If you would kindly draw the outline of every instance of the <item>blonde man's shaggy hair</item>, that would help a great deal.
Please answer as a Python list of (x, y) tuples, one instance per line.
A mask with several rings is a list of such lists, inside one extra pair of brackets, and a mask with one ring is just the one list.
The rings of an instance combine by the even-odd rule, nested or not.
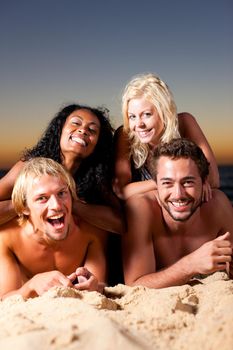
[(152, 103), (157, 110), (164, 127), (164, 131), (159, 142), (169, 142), (171, 139), (180, 137), (180, 134), (178, 130), (177, 108), (172, 94), (168, 86), (157, 76), (151, 73), (146, 74), (142, 74), (135, 76), (126, 86), (122, 98), (122, 107), (124, 130), (128, 135), (131, 145), (131, 154), (136, 168), (141, 167), (145, 162), (149, 153), (149, 144), (142, 144), (135, 134), (129, 128), (128, 108), (128, 104), (131, 99), (144, 98)]
[(31, 187), (33, 182), (35, 178), (39, 178), (44, 175), (48, 175), (60, 178), (67, 184), (73, 200), (77, 198), (76, 190), (76, 186), (73, 177), (66, 171), (62, 165), (51, 159), (42, 157), (36, 157), (28, 161), (27, 161), (18, 176), (15, 183), (12, 194), (12, 200), (14, 208), (18, 216), (19, 216), (18, 221), (21, 226), (25, 224), (28, 219), (28, 215), (24, 214), (25, 209), (27, 209), (27, 189)]

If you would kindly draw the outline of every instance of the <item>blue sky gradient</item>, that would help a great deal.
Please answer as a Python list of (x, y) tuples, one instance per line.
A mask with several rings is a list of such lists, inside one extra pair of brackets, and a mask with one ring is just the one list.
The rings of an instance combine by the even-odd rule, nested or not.
[(25, 147), (30, 147), (35, 144), (50, 120), (62, 106), (76, 101), (94, 106), (105, 106), (109, 108), (112, 122), (116, 128), (121, 122), (121, 93), (128, 80), (137, 73), (154, 72), (167, 82), (173, 92), (179, 112), (188, 111), (194, 115), (207, 137), (216, 155), (218, 163), (233, 163), (233, 120), (232, 116), (233, 108), (233, 2), (229, 0), (182, 0), (166, 1), (162, 0), (124, 1), (45, 0), (30, 0), (12, 1), (1, 1), (0, 24), (0, 41), (1, 45), (0, 66), (0, 122), (0, 167), (9, 167), (16, 161)]

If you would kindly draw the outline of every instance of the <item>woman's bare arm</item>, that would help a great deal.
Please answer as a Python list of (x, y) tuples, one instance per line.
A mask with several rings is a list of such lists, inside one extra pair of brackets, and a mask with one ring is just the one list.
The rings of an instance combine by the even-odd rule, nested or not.
[(0, 179), (0, 225), (7, 222), (16, 216), (16, 214), (13, 207), (11, 199), (11, 196), (15, 181), (19, 173), (22, 168), (24, 163), (21, 160), (14, 165), (4, 177)]
[(111, 198), (111, 206), (103, 205), (98, 205), (86, 203), (78, 200), (73, 203), (73, 213), (79, 216), (94, 226), (106, 231), (115, 233), (119, 234), (123, 234), (125, 231), (125, 220), (124, 216), (123, 211), (117, 198)]
[(116, 130), (114, 137), (115, 141), (115, 153), (114, 168), (115, 174), (113, 184), (113, 190), (118, 197), (122, 200), (126, 200), (133, 195), (142, 193), (150, 191), (156, 189), (155, 181), (151, 180), (147, 180), (143, 181), (132, 182), (132, 177), (130, 157), (130, 146), (128, 138), (124, 131), (122, 127), (121, 127)]
[(179, 127), (181, 136), (189, 139), (197, 144), (202, 150), (210, 164), (210, 170), (208, 178), (208, 181), (212, 189), (213, 188), (218, 188), (220, 185), (219, 173), (216, 160), (213, 152), (203, 132), (198, 124), (196, 120), (191, 114), (187, 113), (181, 113), (178, 115), (179, 121)]

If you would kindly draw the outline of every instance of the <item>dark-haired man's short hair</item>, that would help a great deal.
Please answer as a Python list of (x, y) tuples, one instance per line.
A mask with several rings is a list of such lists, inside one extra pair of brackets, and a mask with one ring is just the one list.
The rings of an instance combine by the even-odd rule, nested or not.
[(187, 139), (183, 138), (176, 138), (167, 143), (163, 143), (159, 144), (152, 155), (150, 159), (149, 169), (154, 180), (156, 180), (157, 174), (157, 164), (160, 157), (164, 156), (174, 160), (182, 158), (190, 158), (194, 161), (197, 166), (200, 176), (203, 182), (205, 181), (209, 173), (209, 163), (206, 158), (201, 148), (191, 141)]

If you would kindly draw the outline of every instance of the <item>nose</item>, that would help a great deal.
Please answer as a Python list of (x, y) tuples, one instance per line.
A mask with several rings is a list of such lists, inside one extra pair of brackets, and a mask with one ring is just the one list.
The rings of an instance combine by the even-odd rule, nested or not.
[(137, 117), (136, 120), (136, 126), (139, 128), (141, 128), (145, 126), (145, 124), (143, 120), (139, 117)]
[(86, 133), (85, 129), (80, 129), (79, 128), (78, 133), (82, 134), (87, 135), (87, 131)]
[(179, 183), (177, 184), (176, 184), (174, 188), (174, 194), (176, 199), (177, 197), (177, 199), (182, 197), (185, 193), (185, 190), (183, 186), (181, 186), (183, 185)]
[(62, 207), (61, 200), (57, 195), (52, 195), (49, 200), (49, 208), (52, 209), (58, 210)]
[(87, 127), (82, 125), (82, 126), (79, 127), (78, 132), (79, 133), (85, 135), (87, 135), (88, 134)]

